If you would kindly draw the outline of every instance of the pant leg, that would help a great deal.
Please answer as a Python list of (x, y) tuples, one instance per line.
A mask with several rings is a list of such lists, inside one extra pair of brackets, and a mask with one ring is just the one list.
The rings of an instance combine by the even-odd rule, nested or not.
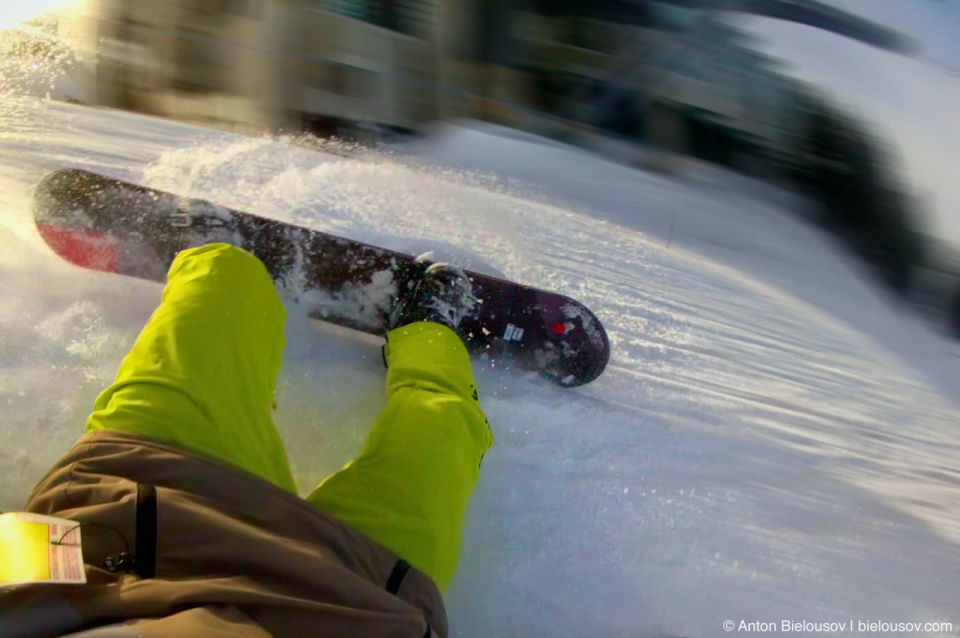
[(295, 494), (296, 490), (285, 450), (271, 417), (284, 342), (283, 331), (285, 311), (263, 263), (249, 253), (223, 243), (182, 251), (172, 263), (161, 302), (121, 364), (114, 383), (99, 395), (86, 425), (86, 430), (119, 430), (144, 436), (222, 460), (263, 478)]
[(388, 401), (357, 458), (321, 483), (306, 500), (370, 537), (431, 577), (443, 591), (452, 577), (458, 560), (462, 527), (469, 498), (475, 486), (482, 456), (493, 443), (493, 436), (480, 407), (466, 349), (453, 331), (437, 323), (416, 323), (389, 332), (385, 354), (388, 367), (386, 390)]

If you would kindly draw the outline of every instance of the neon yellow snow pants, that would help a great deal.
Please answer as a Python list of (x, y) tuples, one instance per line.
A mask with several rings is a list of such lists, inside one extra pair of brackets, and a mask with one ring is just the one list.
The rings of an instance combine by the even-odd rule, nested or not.
[[(86, 425), (87, 430), (119, 430), (149, 437), (228, 462), (296, 494), (296, 489), (282, 441), (270, 418), (284, 343), (285, 312), (263, 264), (249, 253), (222, 243), (182, 251), (172, 263), (160, 304), (120, 366), (114, 383), (99, 395)], [(321, 483), (306, 499), (402, 557), (445, 589), (456, 568), (465, 511), (478, 477), (480, 461), (494, 440), (478, 402), (467, 352), (454, 332), (439, 324), (416, 323), (392, 331), (387, 338), (387, 405), (377, 419), (358, 457)]]

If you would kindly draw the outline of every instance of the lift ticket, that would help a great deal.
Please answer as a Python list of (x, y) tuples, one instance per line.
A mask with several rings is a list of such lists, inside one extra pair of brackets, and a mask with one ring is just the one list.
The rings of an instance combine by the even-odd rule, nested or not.
[(86, 580), (82, 553), (80, 524), (76, 521), (22, 512), (0, 513), (0, 588), (34, 583), (83, 584)]

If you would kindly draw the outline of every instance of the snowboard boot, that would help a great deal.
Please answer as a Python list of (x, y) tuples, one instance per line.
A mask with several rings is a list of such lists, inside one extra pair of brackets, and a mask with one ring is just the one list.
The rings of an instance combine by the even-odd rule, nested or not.
[(474, 313), (479, 303), (473, 292), (471, 283), (465, 271), (460, 268), (444, 262), (429, 263), (424, 255), (415, 262), (416, 273), (407, 285), (407, 290), (399, 294), (396, 304), (389, 317), (388, 326), (390, 330), (415, 322), (435, 322), (446, 326), (459, 334), (459, 327), (462, 320)]

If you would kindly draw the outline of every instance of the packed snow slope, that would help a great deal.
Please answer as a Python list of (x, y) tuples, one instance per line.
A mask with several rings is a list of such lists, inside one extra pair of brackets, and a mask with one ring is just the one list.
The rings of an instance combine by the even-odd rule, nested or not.
[[(960, 627), (960, 449), (956, 435), (960, 358), (949, 356), (950, 345), (889, 306), (826, 240), (771, 203), (749, 196), (732, 178), (700, 168), (682, 181), (638, 172), (572, 149), (476, 127), (446, 125), (428, 139), (378, 155), (338, 157), (277, 139), (250, 139), (130, 114), (27, 99), (1, 98), (0, 105), (0, 419), (0, 510), (19, 507), (31, 486), (80, 433), (87, 413), (159, 299), (160, 285), (77, 269), (59, 260), (43, 245), (30, 220), (30, 191), (45, 171), (74, 165), (353, 237), (401, 246), (441, 248), (448, 257), (581, 299), (596, 311), (612, 337), (612, 358), (605, 375), (589, 386), (565, 391), (533, 377), (477, 368), (482, 402), (496, 435), (468, 515), (460, 570), (447, 596), (454, 636), (720, 636), (724, 621), (767, 622), (953, 622), (954, 632), (926, 628), (920, 635), (953, 635)], [(276, 417), (302, 491), (354, 455), (382, 402), (383, 371), (376, 340), (308, 321), (291, 306)]]

